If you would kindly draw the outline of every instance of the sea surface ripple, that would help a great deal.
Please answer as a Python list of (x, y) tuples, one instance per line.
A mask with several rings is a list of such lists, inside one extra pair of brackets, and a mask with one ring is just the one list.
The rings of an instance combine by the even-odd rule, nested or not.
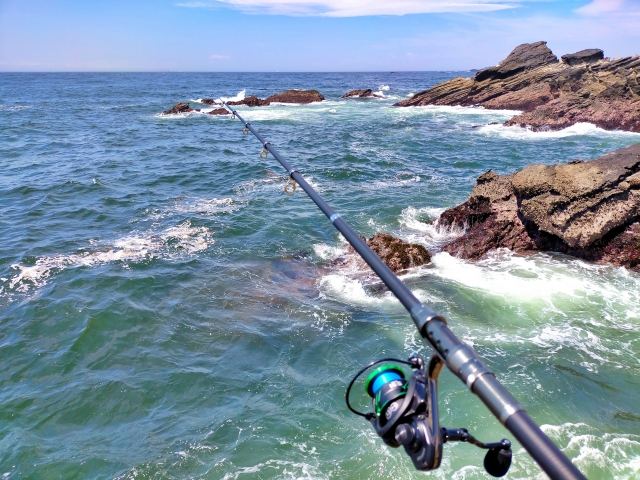
[[(500, 125), (515, 112), (455, 107), (394, 108), (391, 104), (463, 72), (393, 73), (300, 73), (0, 74), (0, 474), (2, 478), (129, 479), (252, 479), (488, 478), (482, 467), (482, 452), (467, 444), (446, 445), (442, 469), (427, 475), (415, 472), (404, 453), (385, 447), (365, 421), (348, 413), (343, 396), (349, 379), (362, 366), (382, 356), (407, 357), (413, 351), (430, 354), (398, 302), (367, 275), (331, 264), (346, 249), (343, 241), (304, 193), (284, 195), (285, 174), (271, 156), (261, 160), (259, 143), (230, 118), (194, 113), (169, 117), (158, 114), (180, 100), (205, 109), (197, 100), (215, 93), (224, 97), (265, 96), (291, 88), (316, 88), (327, 98), (320, 104), (238, 108), (362, 236), (385, 231), (426, 246), (434, 253), (434, 263), (403, 276), (409, 288), (447, 318), (454, 333), (473, 346), (548, 434), (590, 479), (640, 478), (640, 276), (623, 269), (595, 265), (556, 254), (517, 255), (501, 250), (476, 263), (463, 262), (439, 250), (456, 232), (441, 231), (431, 223), (440, 212), (467, 199), (477, 176), (490, 168), (503, 175), (533, 163), (558, 164), (578, 158), (587, 160), (640, 141), (640, 135), (605, 131), (584, 123), (559, 132), (536, 132)], [(483, 441), (495, 441), (510, 435), (452, 374), (444, 373), (439, 391), (443, 426), (466, 427)], [(527, 454), (516, 443), (510, 479), (545, 478)], [(378, 100), (341, 100), (342, 93), (355, 88), (372, 88), (385, 96)], [(353, 401), (367, 409), (367, 397), (359, 386)]]

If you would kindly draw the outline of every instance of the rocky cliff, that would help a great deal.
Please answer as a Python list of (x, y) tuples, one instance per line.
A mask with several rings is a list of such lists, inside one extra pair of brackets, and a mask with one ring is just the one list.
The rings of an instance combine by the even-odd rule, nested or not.
[(588, 162), (573, 161), (568, 164), (555, 166), (531, 165), (516, 173), (502, 176), (490, 171), (480, 176), (468, 200), (463, 204), (444, 212), (438, 221), (441, 226), (464, 228), (465, 233), (443, 248), (450, 254), (469, 259), (477, 259), (495, 248), (507, 248), (515, 252), (556, 251), (593, 261), (640, 269), (640, 143), (630, 147), (618, 150)]
[(545, 41), (518, 46), (497, 66), (478, 71), (473, 79), (458, 77), (435, 86), (395, 105), (400, 106), (446, 105), (479, 106), (491, 109), (505, 109), (522, 110), (523, 113), (512, 118), (505, 125), (518, 125), (536, 130), (555, 130), (565, 128), (580, 122), (589, 122), (608, 130), (617, 129), (640, 133), (640, 59), (639, 55), (611, 60), (605, 58), (601, 49), (590, 49), (563, 56), (560, 61), (547, 46)]

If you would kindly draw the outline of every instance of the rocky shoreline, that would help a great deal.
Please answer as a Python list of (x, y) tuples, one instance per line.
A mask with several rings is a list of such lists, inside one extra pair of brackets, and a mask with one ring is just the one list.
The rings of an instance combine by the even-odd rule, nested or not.
[(590, 261), (615, 265), (640, 270), (640, 144), (620, 149), (588, 162), (576, 161), (557, 166), (531, 165), (514, 174), (500, 176), (491, 170), (480, 176), (468, 200), (462, 204), (443, 213), (437, 221), (440, 227), (464, 229), (465, 233), (445, 246), (443, 250), (456, 257), (475, 260), (494, 249), (507, 248), (517, 253), (531, 253), (540, 251), (559, 252)]
[(401, 107), (435, 105), (462, 106), (480, 106), (490, 109), (522, 110), (521, 114), (515, 116), (503, 125), (508, 126), (516, 125), (537, 131), (546, 130), (560, 130), (581, 122), (592, 123), (604, 129), (640, 132), (640, 59), (639, 55), (611, 60), (605, 57), (602, 50), (591, 49), (564, 56), (559, 60), (544, 42), (519, 45), (497, 66), (478, 71), (473, 78), (456, 78), (437, 85), (395, 105)]

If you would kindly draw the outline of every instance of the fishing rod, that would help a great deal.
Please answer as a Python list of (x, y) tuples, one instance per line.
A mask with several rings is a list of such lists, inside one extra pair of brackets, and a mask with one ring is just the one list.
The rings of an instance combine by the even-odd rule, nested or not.
[[(409, 312), (420, 335), (432, 348), (432, 356), (426, 364), (422, 357), (414, 355), (407, 360), (389, 358), (370, 363), (356, 374), (347, 388), (346, 399), (348, 409), (369, 421), (386, 444), (394, 448), (402, 445), (417, 469), (426, 471), (438, 468), (441, 462), (443, 443), (450, 441), (466, 442), (488, 450), (484, 463), (485, 469), (493, 476), (499, 477), (507, 474), (512, 457), (510, 440), (486, 444), (477, 440), (464, 429), (448, 429), (440, 426), (437, 399), (437, 380), (444, 366), (460, 379), (472, 393), (476, 394), (492, 413), (515, 437), (551, 479), (586, 479), (576, 467), (542, 431), (484, 363), (472, 347), (460, 341), (448, 327), (445, 319), (420, 301), (391, 270), (312, 187), (296, 169), (248, 122), (220, 98), (220, 102), (231, 114), (231, 118), (240, 120), (244, 125), (243, 134), (252, 133), (262, 144), (261, 158), (267, 158), (269, 153), (282, 165), (289, 175), (289, 181), (285, 187), (285, 193), (294, 193), (298, 184)], [(374, 369), (365, 381), (365, 389), (372, 398), (374, 412), (363, 413), (352, 408), (349, 399), (351, 389), (356, 380), (368, 369), (383, 362), (393, 362), (408, 365), (414, 372), (408, 380), (400, 367), (387, 364)]]

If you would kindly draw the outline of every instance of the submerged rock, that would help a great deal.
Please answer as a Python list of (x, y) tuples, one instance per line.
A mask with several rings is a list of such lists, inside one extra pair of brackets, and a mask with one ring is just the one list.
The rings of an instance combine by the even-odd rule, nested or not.
[(638, 269), (640, 264), (640, 144), (612, 152), (592, 161), (552, 166), (532, 165), (515, 174), (500, 176), (490, 171), (480, 176), (468, 200), (463, 204), (444, 212), (439, 219), (440, 226), (465, 228), (465, 233), (443, 248), (450, 254), (468, 259), (477, 259), (495, 248), (507, 248), (516, 252), (555, 251), (569, 254), (580, 258)]
[(362, 90), (353, 90), (348, 92), (341, 97), (342, 98), (383, 98), (379, 95), (377, 95), (372, 92), (372, 89), (366, 89)]
[[(431, 256), (425, 247), (421, 245), (408, 243), (387, 233), (378, 233), (368, 240), (363, 237), (363, 239), (367, 244), (383, 261), (393, 272), (397, 272), (429, 263), (431, 260)], [(366, 264), (358, 255), (350, 245), (348, 249), (349, 256), (337, 259), (334, 263), (338, 265), (345, 266), (351, 265), (360, 268), (364, 268)]]
[(556, 130), (565, 128), (580, 122), (588, 122), (609, 130), (615, 129), (640, 132), (640, 57), (636, 56), (612, 60), (605, 59), (602, 50), (590, 49), (563, 56), (561, 63), (543, 41), (517, 46), (506, 59), (496, 66), (478, 71), (474, 78), (456, 78), (437, 85), (395, 105), (400, 106), (443, 105), (480, 106), (491, 109), (511, 109), (524, 111), (504, 124), (508, 126), (517, 125), (535, 130)]
[(189, 103), (179, 102), (178, 101), (171, 109), (163, 111), (163, 115), (175, 114), (186, 113), (195, 111), (199, 111), (199, 110), (191, 108), (190, 109)]

